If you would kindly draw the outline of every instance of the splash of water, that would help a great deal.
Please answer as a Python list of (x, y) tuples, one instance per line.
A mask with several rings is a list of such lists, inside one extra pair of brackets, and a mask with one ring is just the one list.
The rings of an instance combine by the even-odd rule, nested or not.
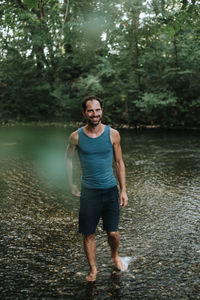
[(134, 258), (130, 257), (126, 256), (127, 257), (121, 257), (122, 263), (123, 263), (123, 267), (122, 267), (121, 271), (124, 272), (128, 270), (128, 267), (130, 263), (133, 259)]

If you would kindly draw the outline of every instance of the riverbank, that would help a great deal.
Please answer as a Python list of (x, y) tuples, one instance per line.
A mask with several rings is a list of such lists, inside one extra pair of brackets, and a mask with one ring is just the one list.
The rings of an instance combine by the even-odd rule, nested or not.
[[(64, 128), (77, 128), (85, 125), (84, 121), (80, 122), (46, 122), (42, 121), (28, 122), (15, 122), (9, 121), (11, 122), (2, 122), (0, 123), (0, 127), (16, 127), (20, 126), (21, 127), (36, 127), (43, 128), (47, 127)], [(196, 130), (196, 131), (200, 130), (200, 127), (177, 126), (162, 126), (158, 124), (150, 125), (152, 124), (145, 124), (147, 125), (141, 124), (137, 124), (137, 125), (113, 123), (108, 123), (108, 125), (114, 128), (121, 129), (143, 130), (153, 129), (170, 130), (174, 129), (175, 130)]]

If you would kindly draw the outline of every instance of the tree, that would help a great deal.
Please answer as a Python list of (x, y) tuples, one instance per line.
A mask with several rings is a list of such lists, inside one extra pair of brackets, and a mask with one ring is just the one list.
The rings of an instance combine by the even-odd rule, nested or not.
[(2, 0), (0, 8), (1, 19), (0, 86), (0, 120), (80, 120), (81, 116), (80, 107), (80, 99), (87, 94), (96, 94), (104, 99), (105, 105), (104, 109), (106, 121), (110, 122), (134, 124), (158, 123), (164, 126), (179, 125), (199, 125), (199, 97), (200, 91), (199, 82), (200, 78), (199, 51), (200, 6), (199, 1), (153, 0), (145, 2), (141, 0), (134, 1), (128, 0), (79, 0), (75, 1), (65, 0)]

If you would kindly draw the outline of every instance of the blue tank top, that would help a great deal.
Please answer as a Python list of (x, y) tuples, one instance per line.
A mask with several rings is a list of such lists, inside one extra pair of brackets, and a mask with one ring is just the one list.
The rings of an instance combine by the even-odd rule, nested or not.
[(79, 156), (82, 170), (82, 185), (85, 187), (90, 188), (105, 189), (110, 188), (116, 185), (116, 180), (114, 176), (112, 167), (113, 157), (113, 146), (111, 142), (110, 135), (110, 127), (106, 125), (104, 131), (99, 137), (93, 138), (90, 137), (85, 133), (83, 128), (79, 128), (78, 131), (79, 136), (78, 151)]

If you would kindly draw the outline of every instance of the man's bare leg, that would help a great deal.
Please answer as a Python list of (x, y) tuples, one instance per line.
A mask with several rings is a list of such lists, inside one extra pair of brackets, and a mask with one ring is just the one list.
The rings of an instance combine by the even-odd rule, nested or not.
[(96, 253), (95, 235), (96, 234), (93, 234), (89, 235), (84, 235), (83, 238), (83, 242), (85, 251), (88, 261), (90, 268), (90, 272), (88, 276), (86, 276), (86, 280), (91, 282), (96, 280), (97, 270), (95, 259)]
[(120, 257), (118, 253), (119, 244), (120, 236), (118, 231), (116, 232), (107, 232), (108, 236), (108, 242), (110, 246), (111, 250), (111, 258), (115, 265), (119, 271), (126, 271), (127, 269), (127, 267), (123, 262)]

